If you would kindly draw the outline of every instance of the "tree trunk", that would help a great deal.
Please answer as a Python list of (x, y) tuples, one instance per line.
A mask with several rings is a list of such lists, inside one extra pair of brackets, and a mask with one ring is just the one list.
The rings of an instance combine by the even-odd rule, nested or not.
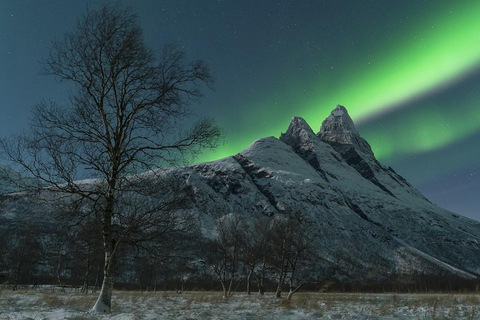
[(276, 293), (276, 298), (281, 298), (281, 283), (279, 282), (277, 286)]
[(227, 289), (224, 283), (225, 282), (221, 282), (223, 291), (223, 297), (225, 300), (228, 296), (227, 293)]
[(285, 280), (287, 271), (287, 267), (285, 265), (281, 268), (279, 276), (278, 281), (276, 292), (276, 296), (277, 298), (281, 298), (282, 287), (283, 287)]
[(287, 300), (291, 300), (292, 297), (294, 293), (294, 291), (290, 290), (289, 291), (289, 292), (287, 296)]
[(295, 288), (294, 287), (294, 281), (296, 273), (296, 267), (298, 260), (299, 254), (297, 251), (297, 253), (292, 261), (291, 263), (290, 261), (290, 267), (291, 269), (289, 279), (289, 292), (287, 298), (287, 300), (290, 300), (294, 293), (298, 291), (298, 289), (303, 285), (301, 284)]
[(19, 279), (22, 266), (23, 258), (24, 258), (24, 254), (22, 254), (22, 256), (16, 267), (14, 280), (14, 284), (12, 290), (12, 291), (16, 291), (18, 286), (18, 281)]
[(104, 278), (102, 284), (99, 296), (95, 304), (91, 310), (91, 312), (100, 313), (107, 313), (111, 311), (111, 302), (114, 282), (115, 278), (114, 273), (114, 254), (110, 254), (108, 251), (105, 256), (105, 263)]
[(265, 287), (264, 282), (265, 282), (266, 264), (266, 259), (267, 258), (263, 257), (262, 267), (260, 273), (258, 281), (258, 294), (260, 295), (264, 295), (265, 291)]
[(88, 283), (90, 275), (90, 253), (88, 250), (88, 253), (86, 261), (86, 270), (84, 276), (83, 287), (82, 285), (81, 293), (89, 294), (88, 293)]
[(287, 300), (291, 300), (292, 296), (304, 285), (303, 283), (299, 285), (295, 288), (294, 289), (291, 285), (290, 287), (289, 294), (288, 292)]
[(253, 269), (252, 268), (249, 272), (248, 276), (247, 277), (247, 285), (246, 289), (247, 291), (247, 295), (251, 295), (251, 277), (253, 273)]
[(81, 292), (82, 293), (88, 294), (88, 280), (89, 282), (91, 264), (90, 257), (91, 255), (90, 246), (91, 245), (87, 244), (87, 256), (85, 261), (86, 267), (85, 265), (86, 269), (84, 276), (84, 279), (82, 287)]
[(64, 292), (65, 292), (65, 289), (63, 284), (61, 280), (61, 269), (62, 259), (62, 255), (60, 252), (59, 255), (56, 271), (57, 275), (57, 281), (61, 291)]
[(278, 280), (276, 292), (276, 298), (281, 298), (281, 295), (283, 283), (284, 281), (283, 270), (281, 270), (280, 273)]
[(92, 293), (95, 293), (97, 291), (98, 287), (100, 272), (100, 266), (97, 266), (96, 277), (95, 276), (95, 281), (92, 291)]
[(111, 308), (112, 290), (113, 292), (114, 277), (112, 276), (105, 276), (102, 285), (100, 293), (98, 298), (94, 306), (91, 311), (97, 313), (106, 313), (110, 312)]
[(284, 285), (285, 279), (287, 275), (288, 267), (289, 252), (288, 251), (289, 243), (287, 243), (287, 239), (283, 237), (282, 242), (282, 246), (281, 257), (279, 274), (277, 287), (276, 292), (276, 298), (281, 298), (282, 286)]
[(259, 287), (258, 294), (260, 295), (264, 295), (265, 291), (264, 282), (264, 277), (262, 274), (260, 277), (260, 281), (258, 287)]
[(104, 278), (99, 296), (95, 304), (91, 310), (91, 312), (102, 313), (107, 313), (111, 311), (111, 304), (112, 294), (115, 276), (115, 260), (116, 256), (115, 251), (117, 243), (113, 238), (112, 231), (112, 221), (114, 201), (113, 191), (115, 187), (115, 182), (113, 179), (109, 181), (109, 190), (103, 215), (103, 233), (105, 254), (104, 273)]

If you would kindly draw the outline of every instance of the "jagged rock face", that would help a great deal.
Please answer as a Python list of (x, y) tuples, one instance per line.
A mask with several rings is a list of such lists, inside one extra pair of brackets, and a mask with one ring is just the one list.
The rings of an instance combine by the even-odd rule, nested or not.
[(338, 106), (324, 122), (317, 136), (303, 119), (294, 116), (287, 131), (278, 139), (271, 137), (259, 139), (246, 149), (235, 156), (212, 162), (176, 169), (186, 174), (186, 187), (196, 190), (191, 196), (192, 208), (204, 223), (204, 233), (208, 233), (216, 216), (233, 212), (242, 214), (253, 219), (259, 215), (283, 214), (288, 208), (295, 208), (307, 213), (316, 222), (321, 233), (322, 260), (318, 266), (334, 266), (341, 269), (346, 278), (366, 281), (402, 273), (451, 274), (467, 278), (476, 278), (480, 270), (480, 223), (454, 214), (431, 203), (392, 169), (382, 166), (375, 158), (368, 144), (359, 134), (344, 107)]
[(360, 137), (360, 135), (356, 128), (345, 107), (338, 104), (335, 109), (331, 113), (323, 122), (318, 136), (324, 141), (331, 143), (337, 143), (343, 145), (352, 145), (356, 150), (367, 154), (373, 156), (373, 153), (370, 146), (367, 141)]

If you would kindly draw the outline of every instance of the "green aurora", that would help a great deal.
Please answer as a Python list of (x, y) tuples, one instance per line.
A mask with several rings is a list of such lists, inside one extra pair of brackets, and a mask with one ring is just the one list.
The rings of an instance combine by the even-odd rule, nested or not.
[[(410, 103), (441, 88), (449, 87), (480, 67), (480, 2), (472, 1), (463, 1), (440, 6), (427, 19), (419, 15), (415, 16), (409, 24), (403, 27), (392, 41), (376, 44), (375, 49), (364, 55), (360, 49), (354, 61), (348, 61), (335, 69), (335, 73), (325, 74), (315, 81), (317, 85), (310, 91), (315, 93), (305, 99), (301, 85), (290, 85), (283, 97), (287, 97), (286, 101), (269, 99), (246, 106), (246, 110), (256, 110), (255, 118), (248, 118), (249, 123), (237, 124), (247, 120), (241, 118), (233, 119), (238, 127), (248, 128), (248, 132), (228, 132), (227, 143), (213, 153), (205, 153), (198, 161), (208, 161), (235, 154), (245, 148), (257, 138), (271, 135), (279, 137), (280, 132), (285, 131), (292, 115), (303, 116), (316, 132), (322, 121), (337, 104), (345, 105), (355, 122), (362, 128), (361, 133), (371, 144), (377, 158), (381, 160), (396, 156), (431, 151), (455, 142), (477, 132), (480, 127), (480, 112), (477, 111), (478, 105), (464, 105), (462, 114), (458, 114), (454, 108), (431, 108), (431, 105), (419, 106), (411, 111)], [(396, 109), (403, 109), (405, 114), (402, 118), (392, 119), (388, 125), (382, 123), (383, 116)], [(375, 117), (378, 125), (363, 126)], [(288, 103), (289, 99), (295, 102), (294, 115), (292, 108)], [(267, 104), (263, 109), (257, 107)]]
[[(146, 42), (158, 54), (165, 43), (177, 43), (189, 58), (207, 60), (216, 81), (215, 91), (202, 88), (204, 95), (199, 104), (192, 104), (192, 112), (200, 117), (213, 117), (226, 131), (225, 143), (215, 151), (205, 150), (196, 162), (210, 161), (233, 155), (246, 148), (256, 139), (268, 136), (278, 137), (286, 131), (292, 116), (304, 117), (316, 133), (335, 105), (342, 104), (347, 108), (361, 134), (370, 144), (381, 163), (394, 169), (434, 203), (454, 212), (480, 220), (480, 129), (480, 0), (364, 0), (360, 1), (222, 0), (143, 1), (116, 0), (117, 5), (130, 7), (138, 14)], [(2, 111), (0, 126), (1, 136), (7, 136), (27, 130), (31, 107), (42, 101), (53, 99), (66, 106), (70, 106), (68, 94), (73, 89), (39, 73), (39, 62), (47, 57), (52, 39), (59, 39), (72, 28), (75, 20), (86, 9), (84, 1), (71, 0), (53, 1), (31, 1), (1, 0), (0, 5), (0, 100)], [(92, 6), (113, 2), (109, 0), (98, 0)]]

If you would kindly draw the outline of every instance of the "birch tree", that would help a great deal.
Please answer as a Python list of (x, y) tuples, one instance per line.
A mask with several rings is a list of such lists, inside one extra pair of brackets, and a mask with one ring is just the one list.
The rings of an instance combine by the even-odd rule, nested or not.
[(245, 230), (245, 243), (242, 247), (242, 260), (247, 268), (247, 294), (251, 295), (251, 278), (254, 277), (257, 283), (259, 296), (265, 294), (265, 279), (268, 265), (271, 259), (271, 253), (273, 250), (270, 240), (270, 236), (272, 225), (272, 218), (266, 216), (262, 216), (255, 219)]
[(301, 275), (299, 270), (311, 261), (315, 259), (315, 253), (318, 249), (315, 245), (315, 241), (318, 239), (319, 233), (313, 222), (309, 221), (306, 215), (298, 211), (289, 211), (283, 216), (277, 216), (273, 222), (270, 236), (273, 247), (273, 266), (277, 268), (278, 272), (277, 282), (276, 297), (280, 299), (283, 285), (287, 282), (289, 287), (288, 300), (303, 286), (307, 283), (306, 278)]
[[(223, 134), (210, 118), (201, 120), (185, 130), (179, 126), (191, 115), (190, 106), (200, 98), (202, 85), (212, 85), (212, 78), (205, 62), (196, 60), (187, 63), (185, 54), (172, 45), (166, 45), (158, 60), (152, 50), (145, 45), (137, 18), (130, 10), (106, 5), (98, 10), (89, 10), (79, 18), (73, 31), (60, 40), (52, 42), (50, 55), (44, 65), (45, 72), (56, 77), (59, 82), (66, 82), (74, 86), (69, 105), (59, 105), (54, 101), (42, 103), (35, 107), (29, 133), (2, 140), (1, 145), (8, 158), (23, 168), (22, 174), (35, 177), (48, 192), (55, 192), (58, 198), (73, 199), (84, 204), (83, 208), (89, 208), (85, 214), (98, 214), (101, 222), (105, 258), (101, 291), (92, 311), (102, 313), (110, 311), (119, 244), (133, 234), (138, 242), (151, 240), (167, 231), (172, 224), (168, 219), (168, 206), (158, 203), (143, 207), (131, 204), (134, 198), (137, 203), (146, 202), (133, 194), (143, 195), (145, 189), (140, 181), (130, 178), (140, 172), (159, 173), (158, 168), (194, 157), (204, 148), (216, 148)], [(168, 194), (171, 190), (161, 187), (156, 191)], [(159, 220), (164, 222), (162, 229), (154, 226)], [(148, 236), (141, 236), (144, 230), (148, 230)], [(126, 198), (128, 206), (121, 205)]]
[(233, 295), (238, 285), (237, 280), (241, 248), (244, 244), (244, 231), (245, 225), (240, 215), (232, 213), (230, 213), (218, 219), (216, 227), (217, 236), (213, 242), (212, 245), (214, 251), (211, 260), (211, 267), (221, 284), (224, 298), (227, 298)]

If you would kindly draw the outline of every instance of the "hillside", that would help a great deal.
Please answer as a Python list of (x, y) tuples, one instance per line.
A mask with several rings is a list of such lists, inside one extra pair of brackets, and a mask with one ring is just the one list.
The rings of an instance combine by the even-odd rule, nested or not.
[[(179, 238), (172, 238), (160, 244), (170, 250), (169, 263), (158, 261), (128, 250), (119, 268), (119, 283), (140, 283), (144, 272), (155, 273), (154, 278), (167, 278), (166, 271), (174, 279), (212, 279), (209, 256), (214, 251), (207, 244), (218, 235), (217, 222), (232, 214), (239, 216), (246, 222), (243, 231), (248, 231), (259, 218), (273, 219), (299, 211), (309, 222), (318, 236), (313, 247), (316, 253), (302, 268), (302, 272), (316, 279), (333, 275), (339, 281), (370, 283), (400, 281), (408, 284), (415, 277), (450, 277), (458, 279), (478, 279), (480, 272), (480, 223), (443, 209), (433, 204), (391, 168), (383, 166), (376, 160), (369, 144), (360, 135), (344, 107), (338, 105), (325, 120), (317, 135), (302, 118), (294, 117), (285, 133), (278, 138), (268, 137), (256, 140), (246, 149), (236, 155), (215, 161), (183, 167), (171, 168), (160, 173), (145, 173), (137, 177), (156, 183), (154, 179), (175, 178), (183, 196), (182, 210), (195, 218), (196, 226)], [(42, 206), (20, 194), (2, 197), (0, 204), (0, 220), (3, 226), (0, 230), (5, 245), (2, 254), (6, 258), (0, 268), (0, 275), (8, 278), (17, 262), (20, 234), (42, 248), (29, 263), (31, 272), (24, 268), (25, 278), (32, 273), (53, 279), (57, 260), (66, 271), (61, 276), (74, 282), (84, 273), (77, 253), (87, 249), (69, 233), (60, 244), (58, 234), (65, 233), (64, 227), (55, 225), (49, 214), (53, 208)], [(97, 238), (94, 251), (87, 252), (101, 252), (101, 241)], [(37, 227), (42, 230), (41, 235), (30, 229)], [(24, 235), (37, 233), (37, 238)], [(269, 277), (273, 282), (276, 270)]]
[(480, 223), (453, 213), (434, 205), (391, 168), (384, 167), (376, 160), (368, 142), (361, 138), (345, 108), (338, 105), (323, 123), (319, 133), (315, 134), (303, 119), (294, 116), (288, 129), (280, 138), (268, 137), (259, 139), (239, 154), (216, 161), (176, 169), (176, 173), (184, 178), (185, 187), (189, 192), (190, 207), (204, 224), (204, 230), (211, 230), (214, 217), (232, 212), (239, 213), (250, 217), (281, 214), (293, 208), (308, 214), (316, 223), (321, 233), (320, 244), (323, 260), (318, 265), (335, 265), (346, 278), (367, 280), (390, 277), (401, 274), (453, 274), (467, 278), (476, 278), (480, 272)]

